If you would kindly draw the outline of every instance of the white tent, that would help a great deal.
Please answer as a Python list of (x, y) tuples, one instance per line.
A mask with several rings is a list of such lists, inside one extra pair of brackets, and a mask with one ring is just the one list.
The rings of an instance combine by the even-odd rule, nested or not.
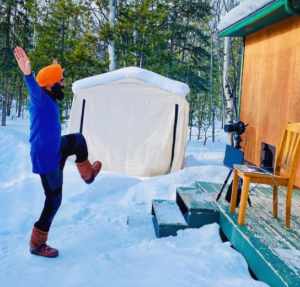
[(180, 170), (183, 166), (189, 110), (189, 106), (185, 98), (190, 89), (186, 84), (169, 79), (147, 70), (134, 67), (130, 67), (76, 81), (72, 87), (74, 95), (70, 117), (68, 133), (82, 132), (87, 141), (89, 152), (89, 158), (92, 162), (97, 159), (102, 162), (103, 170), (117, 171), (127, 175), (146, 176), (154, 176)]

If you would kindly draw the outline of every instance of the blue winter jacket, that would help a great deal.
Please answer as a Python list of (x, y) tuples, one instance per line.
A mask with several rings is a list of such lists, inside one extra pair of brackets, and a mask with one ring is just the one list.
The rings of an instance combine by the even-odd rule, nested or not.
[(33, 173), (44, 174), (55, 171), (59, 165), (61, 157), (60, 148), (61, 125), (60, 121), (59, 108), (57, 101), (53, 99), (43, 91), (36, 81), (33, 75), (29, 76), (25, 76), (25, 81), (27, 85), (30, 95), (29, 111), (30, 115), (30, 137), (29, 141), (31, 145), (31, 159), (33, 167)]

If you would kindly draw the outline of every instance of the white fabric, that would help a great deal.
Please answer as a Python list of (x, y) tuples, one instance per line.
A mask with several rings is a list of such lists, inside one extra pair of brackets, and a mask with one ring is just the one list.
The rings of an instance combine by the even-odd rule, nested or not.
[(222, 19), (218, 26), (218, 30), (221, 31), (226, 29), (232, 25), (247, 17), (266, 6), (274, 2), (276, 2), (279, 0), (245, 0), (245, 1), (241, 3), (233, 9), (226, 14)]
[(73, 101), (69, 125), (68, 133), (80, 132), (80, 127), (83, 99), (86, 100), (82, 134), (86, 137), (91, 162), (99, 159), (103, 165), (103, 170), (116, 171), (127, 175), (146, 176), (153, 176), (168, 173), (172, 155), (175, 107), (177, 103), (179, 108), (175, 144), (174, 157), (171, 172), (180, 170), (183, 166), (189, 110), (189, 106), (186, 100), (178, 96), (135, 78), (124, 78), (115, 82), (96, 86), (85, 89), (77, 90)]
[(73, 83), (72, 89), (74, 94), (75, 94), (80, 90), (116, 81), (125, 78), (134, 78), (142, 80), (144, 82), (179, 96), (185, 99), (186, 96), (189, 92), (189, 87), (184, 83), (170, 79), (150, 71), (136, 67), (128, 67), (110, 72), (79, 80)]

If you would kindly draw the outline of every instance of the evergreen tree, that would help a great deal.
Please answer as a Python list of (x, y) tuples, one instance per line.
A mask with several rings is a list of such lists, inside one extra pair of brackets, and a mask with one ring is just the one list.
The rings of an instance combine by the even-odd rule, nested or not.
[[(1, 85), (0, 91), (2, 103), (2, 118), (1, 125), (6, 126), (6, 116), (10, 114), (11, 103), (18, 92), (18, 87), (20, 89), (20, 79), (23, 76), (16, 72), (16, 65), (13, 54), (14, 47), (21, 44), (28, 45), (29, 41), (29, 16), (28, 9), (31, 1), (11, 0), (4, 0), (2, 3), (0, 13), (0, 36), (3, 40), (0, 44), (1, 54), (0, 67)], [(19, 104), (23, 100), (19, 97)]]
[[(198, 140), (201, 136), (199, 131), (212, 121), (210, 114), (214, 111), (217, 118), (222, 118), (222, 111), (223, 92), (220, 80), (222, 57), (219, 53), (223, 46), (216, 33), (216, 23), (220, 20), (220, 15), (212, 15), (222, 6), (220, 0), (212, 1), (186, 0), (114, 0), (115, 10), (115, 25), (111, 24), (109, 17), (111, 0), (97, 0), (93, 1), (83, 0), (45, 0), (41, 1), (31, 0), (2, 0), (0, 15), (0, 35), (3, 40), (0, 44), (1, 53), (0, 64), (0, 93), (2, 101), (2, 125), (5, 120), (6, 112), (9, 116), (12, 101), (17, 101), (19, 117), (23, 106), (28, 99), (23, 77), (17, 69), (13, 54), (13, 50), (16, 45), (22, 46), (29, 54), (33, 69), (36, 73), (43, 67), (50, 64), (55, 58), (65, 70), (64, 74), (67, 84), (65, 101), (61, 103), (62, 120), (66, 119), (71, 106), (72, 97), (71, 84), (78, 79), (109, 71), (110, 62), (109, 55), (109, 43), (114, 43), (116, 68), (136, 66), (156, 72), (170, 78), (187, 83), (191, 91), (187, 98), (190, 104), (191, 110), (190, 127), (195, 126), (199, 129)], [(232, 79), (239, 79), (240, 43), (232, 39), (233, 47), (229, 74)], [(213, 87), (210, 86), (210, 40), (212, 36), (214, 44), (213, 49)], [(233, 96), (238, 94), (238, 86), (233, 84), (232, 89)], [(210, 104), (210, 94), (212, 89), (213, 105)]]
[(61, 107), (61, 120), (63, 121), (69, 116), (68, 112), (70, 108), (73, 96), (71, 89), (72, 82), (78, 79), (99, 73), (105, 71), (105, 64), (98, 60), (97, 56), (96, 41), (96, 37), (91, 31), (89, 24), (90, 13), (86, 7), (77, 1), (68, 0), (52, 1), (46, 6), (40, 5), (35, 12), (41, 15), (36, 24), (35, 49), (29, 54), (32, 61), (32, 66), (35, 71), (39, 70), (43, 67), (51, 64), (54, 59), (65, 69), (64, 76), (67, 86), (65, 90), (65, 97), (64, 101), (60, 103)]

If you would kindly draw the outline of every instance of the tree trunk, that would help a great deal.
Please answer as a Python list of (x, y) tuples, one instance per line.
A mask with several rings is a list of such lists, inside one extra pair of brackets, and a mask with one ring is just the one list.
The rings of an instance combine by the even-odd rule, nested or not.
[(200, 111), (201, 111), (200, 119), (198, 115), (198, 133), (197, 140), (200, 140), (201, 136), (201, 129), (203, 125), (203, 119), (205, 104), (205, 98), (202, 102)]
[[(138, 42), (139, 38), (139, 34), (137, 28), (137, 23), (135, 23), (134, 38), (135, 54), (135, 65), (136, 67), (140, 67), (140, 61), (139, 56), (140, 56), (138, 52), (137, 51)], [(135, 0), (135, 6), (134, 10), (136, 13), (137, 6), (138, 4), (138, 0)]]
[(18, 110), (17, 112), (18, 116), (16, 117), (20, 118), (21, 117), (22, 105), (23, 89), (24, 85), (24, 81), (22, 81), (22, 85), (21, 83), (20, 88), (18, 102)]
[(213, 97), (213, 33), (211, 36), (211, 59), (210, 76), (210, 84), (211, 102), (211, 111), (212, 129), (212, 142), (215, 142), (215, 111)]
[(64, 56), (64, 46), (65, 30), (65, 21), (63, 18), (62, 23), (62, 53), (61, 58), (62, 56), (61, 64), (63, 68), (65, 63)]
[(13, 97), (13, 96), (17, 94), (16, 89), (17, 89), (17, 85), (15, 84), (10, 84), (10, 90), (9, 88), (10, 92), (8, 93), (7, 102), (7, 117), (9, 117), (13, 115), (14, 113), (14, 111), (12, 111)]
[[(141, 52), (140, 55), (140, 68), (143, 68), (144, 66), (145, 57), (143, 52)], [(142, 39), (142, 49), (144, 47), (145, 43), (145, 36), (143, 36)]]
[(11, 116), (11, 111), (12, 101), (13, 93), (8, 93), (7, 100), (7, 105), (6, 103), (7, 108), (7, 112), (6, 116), (9, 117)]
[(171, 53), (169, 67), (170, 71), (172, 70), (173, 66), (173, 57), (175, 49), (175, 43), (174, 34), (172, 33), (170, 44), (170, 55)]
[[(3, 96), (2, 115), (2, 121), (1, 125), (4, 126), (6, 126), (6, 117), (7, 103), (8, 91), (9, 75), (7, 69), (7, 67), (5, 67), (4, 78), (4, 85)], [(9, 7), (8, 6), (7, 21), (6, 37), (5, 42), (6, 40), (5, 46), (4, 59), (3, 63), (7, 65), (8, 58), (9, 52), (10, 32), (10, 28), (11, 22), (10, 24), (11, 12), (11, 7), (8, 3)]]
[(6, 126), (6, 117), (7, 105), (7, 101), (8, 87), (9, 77), (8, 73), (5, 73), (4, 80), (4, 89), (2, 105), (2, 121), (1, 125), (4, 126)]
[[(172, 33), (170, 43), (170, 61), (169, 66), (170, 72), (170, 74), (173, 67), (173, 58), (175, 50), (175, 36), (174, 31), (171, 30), (174, 30), (170, 28), (170, 30)], [(173, 21), (172, 25), (175, 27), (177, 17), (176, 19), (176, 7), (174, 7), (173, 16)]]
[(219, 74), (220, 90), (221, 106), (222, 111), (221, 116), (221, 129), (225, 128), (224, 127), (225, 117), (225, 106), (224, 99), (225, 97), (223, 88), (221, 84), (222, 82), (222, 68), (220, 63), (219, 65)]
[[(227, 123), (231, 124), (232, 122), (233, 124), (233, 99), (230, 87), (229, 78), (228, 71), (229, 73), (229, 62), (230, 42), (230, 37), (225, 37), (224, 50), (224, 56), (223, 77), (223, 82), (225, 97), (227, 101)], [(233, 146), (233, 138), (232, 133), (228, 133), (228, 140), (227, 140), (229, 145)], [(228, 12), (232, 9), (234, 4), (234, 0), (230, 0), (228, 8)]]
[[(109, 58), (110, 63), (109, 66), (109, 71), (113, 71), (116, 69), (115, 56), (115, 43), (113, 39), (110, 39), (108, 48)], [(110, 25), (113, 30), (115, 26), (115, 0), (110, 0), (110, 4), (109, 21)]]
[(190, 108), (189, 117), (189, 130), (190, 128), (189, 135), (189, 141), (191, 141), (192, 135), (193, 122), (193, 118), (194, 110), (193, 112), (193, 107), (191, 104)]

